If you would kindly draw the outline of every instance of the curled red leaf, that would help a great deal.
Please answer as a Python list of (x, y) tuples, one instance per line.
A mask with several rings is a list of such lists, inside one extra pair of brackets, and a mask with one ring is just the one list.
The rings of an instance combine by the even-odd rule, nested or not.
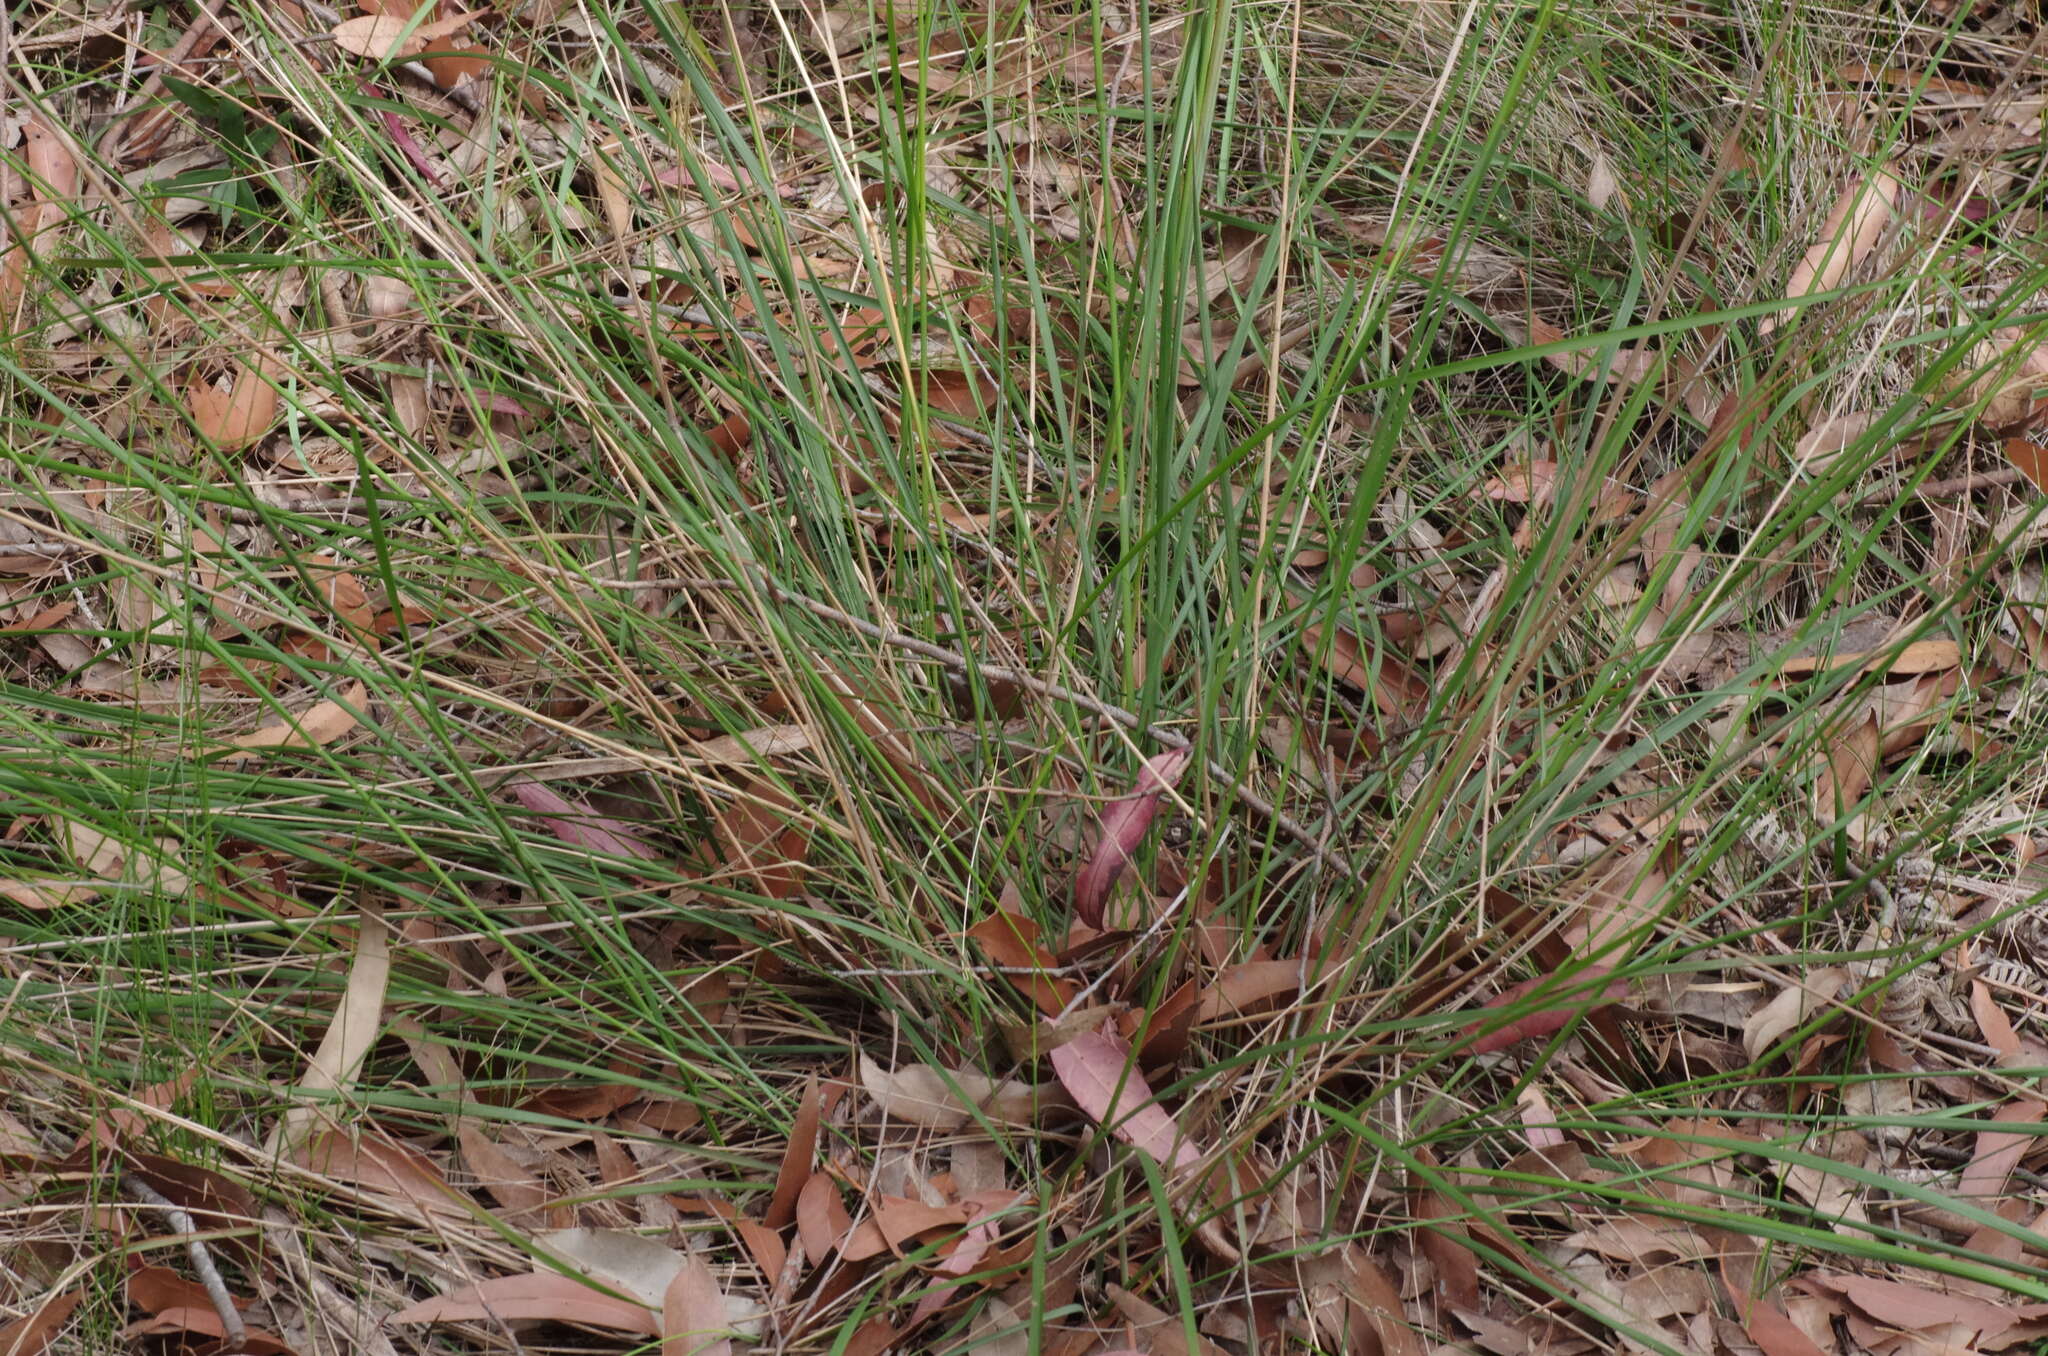
[(1106, 806), (1100, 817), (1100, 842), (1076, 878), (1074, 886), (1075, 917), (1090, 927), (1099, 928), (1103, 921), (1103, 909), (1109, 893), (1157, 813), (1162, 795), (1179, 780), (1192, 758), (1192, 750), (1182, 748), (1157, 755), (1142, 763), (1134, 792)]

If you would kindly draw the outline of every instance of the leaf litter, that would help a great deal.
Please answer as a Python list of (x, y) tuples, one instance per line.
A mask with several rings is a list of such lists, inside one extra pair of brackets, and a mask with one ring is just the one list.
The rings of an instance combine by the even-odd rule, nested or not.
[[(10, 509), (0, 571), (12, 673), (81, 749), (101, 795), (136, 752), (180, 761), (119, 824), (12, 782), (6, 826), (16, 982), (39, 1003), (140, 983), (63, 929), (129, 928), (129, 900), (218, 901), (260, 948), (227, 958), (169, 929), (214, 1012), (283, 1013), (240, 1043), (158, 1035), (121, 1052), (201, 1073), (125, 1093), (53, 1066), (9, 1034), (6, 1186), (38, 1210), (76, 1204), (108, 1255), (185, 1233), (117, 1196), (130, 1175), (192, 1216), (197, 1252), (123, 1271), (124, 1341), (222, 1343), (245, 1312), (246, 1350), (307, 1350), (332, 1284), (289, 1279), (240, 1244), (262, 1231), (254, 1181), (357, 1232), (359, 1248), (308, 1228), (306, 1277), (345, 1279), (381, 1321), (362, 1349), (434, 1324), (447, 1344), (657, 1342), (663, 1351), (2005, 1351), (2039, 1341), (2039, 927), (2032, 804), (1958, 824), (1940, 868), (1908, 851), (1896, 825), (1936, 810), (1923, 788), (1942, 765), (1995, 767), (2025, 722), (2020, 690), (2047, 650), (2030, 568), (1996, 503), (2029, 477), (2047, 388), (2040, 336), (1987, 324), (1907, 403), (1891, 367), (1822, 392), (1771, 390), (1707, 329), (1608, 322), (1563, 303), (1548, 264), (1511, 239), (1457, 239), (1410, 219), (1328, 222), (1349, 252), (1322, 259), (1387, 304), (1392, 349), (1421, 343), (1483, 374), (1527, 346), (1526, 381), (1552, 417), (1431, 484), (1408, 468), (1358, 518), (1384, 568), (1342, 561), (1283, 476), (1203, 490), (1247, 496), (1271, 528), (1299, 512), (1258, 665), (1286, 712), (1260, 713), (1256, 751), (1044, 676), (1035, 606), (1094, 587), (1138, 490), (1034, 459), (1022, 498), (982, 475), (1033, 402), (1074, 396), (1083, 336), (1120, 324), (1151, 282), (1139, 246), (1151, 185), (1097, 171), (1090, 147), (1050, 126), (981, 126), (980, 101), (1101, 91), (1120, 100), (1176, 69), (1179, 21), (1108, 12), (996, 43), (934, 18), (922, 51), (857, 7), (773, 31), (741, 15), (691, 72), (722, 105), (819, 59), (854, 127), (884, 128), (886, 70), (924, 90), (957, 136), (927, 143), (926, 189), (972, 195), (990, 162), (1015, 168), (1013, 209), (1044, 240), (1101, 245), (1068, 314), (1005, 305), (1002, 260), (933, 227), (910, 292), (928, 334), (871, 275), (897, 186), (841, 183), (834, 143), (798, 116), (745, 148), (672, 145), (583, 121), (526, 62), (658, 43), (657, 26), (567, 8), (283, 8), (278, 31), (216, 6), (158, 15), (145, 47), (109, 11), (78, 28), (78, 63), (116, 97), (53, 100), (1, 128), (10, 154), (0, 303), (16, 360), (79, 405), (20, 422), (95, 431), (22, 468), (40, 482)], [(562, 264), (582, 338), (654, 334), (653, 360), (621, 389), (660, 394), (666, 424), (767, 520), (828, 521), (792, 472), (785, 413), (695, 377), (762, 363), (778, 336), (832, 313), (838, 371), (873, 401), (861, 428), (826, 429), (859, 573), (972, 542), (966, 608), (1014, 613), (941, 626), (1004, 660), (977, 662), (876, 619), (915, 614), (899, 598), (863, 614), (789, 613), (772, 627), (748, 570), (706, 584), (702, 544), (658, 530), (615, 550), (555, 504), (565, 464), (627, 479), (584, 394), (548, 380), (532, 336), (385, 245), (243, 287), (273, 204), (307, 196), (298, 60), (353, 93), (387, 157), (335, 248), (388, 221), (421, 260), (465, 257), (424, 208), (501, 172), (495, 146), (560, 166), (559, 192), (503, 198), (501, 230), (539, 257), (552, 247), (538, 221), (604, 262), (605, 282)], [(1770, 541), (1769, 583), (1736, 577), (1755, 525), (1674, 452), (1669, 420), (1796, 477), (1902, 475), (1951, 432), (1965, 465), (1954, 522), (1886, 550), (1943, 555), (1955, 579), (1997, 577), (1995, 643), (1894, 598), (1887, 616), (1824, 587), (1830, 562), (1811, 539)], [(1318, 276), (1278, 226), (1234, 217), (1193, 248), (1185, 284), (1166, 297), (1165, 384), (1189, 422), (1268, 391), (1292, 402), (1312, 376)], [(1855, 325), (1858, 285), (2017, 191), (2017, 182), (1944, 180), (1917, 155), (1836, 174), (1743, 294), (1782, 308), (1755, 339)], [(1617, 718), (1553, 821), (1513, 818), (1556, 730), (1550, 698), (1589, 679), (1503, 644), (1507, 565), (1556, 533), (1589, 574), (1583, 607), (1534, 620), (1602, 628), (1597, 645), (1647, 666), (1612, 691)], [(1, 1350), (52, 1347), (87, 1296), (52, 1238), (22, 1239)], [(1742, 753), (1724, 788), (1783, 782), (1783, 830), (1677, 794), (1694, 730)], [(1319, 873), (1368, 840), (1394, 875), (1297, 874), (1247, 853), (1247, 790), (1286, 808)], [(1654, 238), (1660, 190), (1595, 145), (1558, 181)], [(1845, 66), (1851, 119), (1894, 98), (1977, 100), (1951, 70)], [(1515, 843), (1470, 892), (1398, 855), (1405, 824), (1447, 845)], [(2010, 110), (1960, 120), (1947, 102), (1900, 109), (1948, 146), (2039, 142)], [(1390, 910), (1378, 933), (1343, 929), (1358, 890), (1435, 892), (1451, 900), (1432, 934)], [(931, 675), (810, 652), (788, 615), (938, 666)], [(1590, 468), (1573, 421), (1649, 404), (1626, 454)], [(657, 683), (624, 658), (627, 615), (683, 618)], [(207, 465), (207, 495), (175, 501), (110, 449)], [(933, 522), (896, 521), (896, 452), (943, 485)], [(118, 283), (71, 257), (135, 229), (139, 250)], [(389, 820), (337, 811), (338, 769), (362, 776)], [(1483, 715), (1460, 687), (1472, 672), (1532, 698)], [(1086, 540), (1034, 496), (1089, 503), (1106, 515)], [(448, 738), (463, 762), (389, 756), (393, 740)], [(958, 857), (974, 868), (941, 890), (900, 863)], [(1753, 174), (1739, 134), (1700, 143), (1731, 174)], [(1839, 876), (1868, 877), (1856, 926), (1838, 926)], [(1284, 921), (1263, 902), (1305, 888), (1316, 905)], [(1050, 692), (1078, 697), (1075, 723), (1042, 723)], [(122, 347), (156, 347), (147, 381), (122, 371)], [(226, 778), (220, 801), (181, 800), (194, 775)], [(436, 532), (504, 513), (438, 556)], [(646, 988), (615, 984), (605, 959), (632, 956)], [(1135, 660), (1193, 677), (1180, 650)], [(521, 1048), (535, 1012), (563, 1036)], [(208, 1285), (199, 1256), (220, 1262), (231, 1293)]]

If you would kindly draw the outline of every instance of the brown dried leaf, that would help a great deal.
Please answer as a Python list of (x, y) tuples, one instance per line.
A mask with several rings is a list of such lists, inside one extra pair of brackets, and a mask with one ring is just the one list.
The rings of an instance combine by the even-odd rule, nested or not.
[(1884, 417), (1884, 412), (1864, 410), (1830, 414), (1801, 437), (1795, 449), (1794, 457), (1796, 464), (1808, 474), (1818, 476), (1824, 474), (1829, 466)]
[(1959, 667), (1962, 657), (1958, 644), (1951, 640), (1923, 640), (1900, 647), (1888, 647), (1865, 652), (1800, 656), (1785, 661), (1779, 671), (1786, 677), (1802, 677), (1823, 671), (1833, 672), (1853, 666), (1867, 672), (1882, 670), (1891, 676), (1899, 677), (1941, 672)]
[(652, 1238), (619, 1229), (576, 1227), (541, 1231), (533, 1237), (536, 1245), (570, 1272), (580, 1274), (652, 1310), (660, 1310), (672, 1283), (687, 1263), (683, 1253)]
[(1596, 1008), (1623, 999), (1628, 991), (1627, 981), (1615, 980), (1596, 993), (1587, 992), (1583, 981), (1595, 981), (1611, 972), (1611, 966), (1593, 965), (1581, 969), (1561, 987), (1558, 975), (1545, 975), (1515, 984), (1482, 1006), (1491, 1009), (1511, 1006), (1532, 993), (1553, 993), (1557, 1002), (1492, 1030), (1485, 1018), (1467, 1025), (1462, 1034), (1471, 1039), (1470, 1053), (1481, 1054), (1503, 1049), (1524, 1039), (1547, 1036), (1563, 1029), (1575, 1018)]
[(639, 860), (659, 860), (660, 854), (643, 840), (623, 821), (599, 814), (581, 802), (571, 801), (540, 782), (522, 781), (510, 787), (512, 795), (525, 808), (542, 816), (546, 827), (565, 842), (610, 856)]
[(1056, 1018), (1064, 1013), (1078, 991), (1072, 978), (1046, 973), (1058, 969), (1058, 961), (1040, 943), (1036, 922), (1021, 914), (1001, 909), (966, 931), (966, 936), (978, 942), (994, 964), (1010, 972), (1005, 977), (1030, 996), (1043, 1014)]
[(256, 756), (253, 750), (316, 747), (325, 745), (354, 729), (365, 706), (366, 687), (361, 681), (352, 683), (335, 698), (319, 701), (296, 717), (287, 716), (283, 721), (265, 726), (230, 741), (229, 747), (238, 751), (229, 755), (230, 760)]
[(805, 1088), (780, 1168), (776, 1185), (764, 1216), (764, 1222), (770, 1229), (781, 1230), (794, 1221), (799, 1192), (811, 1175), (822, 1112), (822, 1089), (814, 1077)]
[(22, 123), (22, 157), (32, 178), (30, 203), (14, 212), (10, 225), (15, 233), (0, 257), (0, 332), (11, 331), (18, 308), (26, 296), (31, 257), (39, 236), (60, 224), (64, 216), (63, 202), (76, 196), (78, 189), (78, 169), (67, 139), (37, 115)]
[(796, 1209), (797, 1230), (806, 1256), (820, 1262), (831, 1254), (852, 1231), (853, 1224), (842, 1200), (837, 1182), (825, 1171), (811, 1173), (798, 1194)]
[(1982, 407), (1977, 421), (1994, 430), (2013, 430), (2033, 423), (2044, 402), (2043, 390), (2048, 390), (2048, 347), (2024, 330), (2010, 327), (1993, 331), (1955, 370), (1947, 402), (1952, 406)]
[[(1789, 276), (1785, 295), (1789, 301), (1836, 288), (1852, 269), (1871, 253), (1888, 225), (1903, 187), (1896, 175), (1897, 162), (1889, 162), (1852, 182), (1840, 195), (1823, 224), (1819, 236)], [(1768, 334), (1800, 313), (1796, 307), (1764, 319), (1759, 325), (1760, 334)]]
[(1265, 960), (1245, 962), (1225, 969), (1201, 992), (1197, 1008), (1198, 1020), (1205, 1023), (1266, 1008), (1273, 999), (1296, 992), (1300, 987), (1305, 966), (1297, 960)]
[(1743, 1041), (1745, 1050), (1751, 1060), (1757, 1059), (1790, 1032), (1828, 1005), (1847, 980), (1847, 971), (1839, 967), (1823, 967), (1810, 973), (1803, 982), (1789, 986), (1751, 1016), (1744, 1024)]
[(238, 357), (230, 358), (227, 373), (216, 381), (195, 374), (186, 387), (186, 398), (193, 424), (200, 433), (224, 451), (239, 451), (263, 439), (276, 421), (279, 405), (278, 391), (265, 374), (274, 364), (260, 353), (254, 366)]
[(423, 31), (425, 24), (415, 29), (408, 19), (399, 15), (378, 13), (344, 20), (331, 30), (329, 36), (340, 49), (352, 55), (378, 61), (410, 57), (426, 49), (428, 41)]
[(1419, 720), (1427, 708), (1430, 695), (1429, 685), (1410, 666), (1383, 649), (1368, 662), (1362, 638), (1342, 626), (1304, 625), (1301, 639), (1308, 652), (1336, 679), (1370, 695), (1382, 715), (1404, 720)]
[(503, 1208), (514, 1213), (539, 1210), (547, 1204), (549, 1193), (542, 1188), (537, 1177), (487, 1134), (478, 1124), (466, 1118), (457, 1125), (458, 1143), (461, 1149), (463, 1164), (482, 1187)]
[(2021, 472), (2037, 490), (2048, 490), (2048, 449), (2028, 438), (2013, 438), (2003, 442), (2003, 452), (2008, 462)]
[(1800, 1287), (1816, 1293), (1829, 1292), (1842, 1296), (1876, 1322), (1908, 1331), (1921, 1331), (1956, 1324), (1974, 1331), (1979, 1341), (1993, 1339), (2018, 1323), (2048, 1317), (2048, 1304), (2001, 1304), (1908, 1282), (1814, 1270), (1797, 1279)]
[(1427, 1348), (1415, 1329), (1405, 1319), (1399, 1289), (1381, 1265), (1354, 1244), (1347, 1244), (1344, 1255), (1348, 1271), (1347, 1301), (1356, 1322), (1363, 1323), (1377, 1341), (1382, 1356), (1423, 1356)]
[(706, 1263), (694, 1255), (687, 1256), (665, 1292), (661, 1310), (661, 1356), (730, 1356), (734, 1348), (728, 1335), (729, 1325), (725, 1296)]
[(752, 878), (760, 894), (774, 900), (789, 900), (801, 891), (806, 875), (810, 837), (798, 820), (798, 810), (787, 794), (769, 782), (753, 779), (739, 797), (723, 808), (713, 824), (727, 863)]
[[(1589, 337), (1583, 350), (1568, 349), (1544, 354), (1544, 361), (1566, 374), (1589, 380), (1635, 385), (1655, 375), (1661, 356), (1657, 351), (1638, 347), (1620, 348), (1611, 353), (1584, 351), (1601, 348), (1601, 340)], [(1560, 343), (1567, 339), (1565, 332), (1539, 318), (1531, 317), (1524, 323), (1508, 320), (1496, 320), (1510, 339), (1541, 345)]]
[(493, 1278), (413, 1305), (391, 1315), (387, 1322), (400, 1323), (491, 1322), (538, 1320), (576, 1324), (653, 1337), (661, 1335), (661, 1325), (646, 1307), (608, 1296), (572, 1278), (553, 1271)]
[[(1978, 1132), (1972, 1158), (1963, 1170), (1957, 1190), (1958, 1195), (1987, 1209), (2004, 1197), (2012, 1174), (2027, 1151), (2039, 1142), (2039, 1137), (2030, 1131), (1986, 1130)], [(1997, 1125), (2034, 1125), (2048, 1115), (2048, 1104), (2034, 1098), (2022, 1098), (1999, 1108), (1990, 1119)]]
[(454, 1191), (427, 1157), (368, 1131), (359, 1133), (335, 1130), (315, 1134), (287, 1157), (308, 1170), (411, 1206), (421, 1215), (453, 1215), (466, 1219), (469, 1215)]
[(309, 1100), (288, 1110), (274, 1132), (269, 1147), (274, 1154), (298, 1143), (323, 1116), (319, 1105), (352, 1087), (365, 1059), (383, 1033), (382, 1011), (390, 972), (389, 936), (380, 906), (366, 898), (360, 906), (354, 953), (341, 1001), (298, 1086)]
[(10, 1356), (40, 1356), (57, 1330), (83, 1300), (83, 1292), (73, 1291), (46, 1299), (31, 1313), (0, 1326), (0, 1352)]
[(812, 746), (814, 740), (809, 725), (786, 724), (766, 727), (704, 741), (691, 748), (692, 756), (712, 764), (738, 766), (755, 765), (775, 758), (805, 751)]

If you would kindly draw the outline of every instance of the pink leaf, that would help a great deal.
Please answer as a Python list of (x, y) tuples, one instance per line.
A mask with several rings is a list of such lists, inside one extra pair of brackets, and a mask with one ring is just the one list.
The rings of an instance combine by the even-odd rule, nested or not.
[(1148, 1085), (1130, 1062), (1130, 1051), (1124, 1043), (1091, 1030), (1052, 1050), (1050, 1056), (1055, 1073), (1085, 1114), (1142, 1152), (1172, 1169), (1185, 1169), (1200, 1163), (1202, 1151), (1184, 1136), (1170, 1115), (1157, 1104)]
[(644, 860), (659, 860), (659, 854), (621, 821), (597, 814), (586, 805), (568, 800), (541, 783), (526, 781), (512, 786), (512, 793), (522, 806), (541, 815), (548, 829), (566, 842), (612, 856)]
[(1074, 907), (1078, 920), (1098, 929), (1103, 923), (1103, 907), (1110, 890), (1127, 866), (1133, 851), (1155, 817), (1163, 793), (1176, 783), (1192, 758), (1192, 751), (1184, 748), (1154, 756), (1141, 765), (1135, 791), (1107, 806), (1100, 816), (1100, 841), (1092, 856), (1074, 880)]
[[(1463, 1035), (1474, 1038), (1470, 1053), (1481, 1054), (1503, 1049), (1523, 1039), (1554, 1034), (1575, 1018), (1595, 1008), (1617, 1001), (1627, 995), (1627, 981), (1614, 981), (1597, 995), (1578, 992), (1560, 996), (1554, 1005), (1527, 1015), (1494, 1030), (1486, 1031), (1487, 1023), (1484, 1019), (1465, 1026)], [(1492, 1009), (1513, 1005), (1526, 996), (1557, 983), (1557, 976), (1545, 975), (1512, 986), (1486, 1003), (1485, 1008)], [(1589, 981), (1611, 972), (1611, 966), (1587, 966), (1578, 974)]]

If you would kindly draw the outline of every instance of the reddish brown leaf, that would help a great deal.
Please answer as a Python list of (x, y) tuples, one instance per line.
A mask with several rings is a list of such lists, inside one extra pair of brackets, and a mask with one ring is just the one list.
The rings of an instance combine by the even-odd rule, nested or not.
[[(1559, 988), (1557, 1003), (1489, 1031), (1485, 1019), (1465, 1026), (1463, 1034), (1472, 1038), (1471, 1053), (1482, 1054), (1503, 1049), (1521, 1040), (1554, 1034), (1580, 1015), (1627, 996), (1627, 981), (1613, 981), (1596, 995), (1570, 992), (1581, 987), (1569, 981), (1560, 989), (1558, 977), (1546, 975), (1518, 983), (1483, 1005), (1490, 1010), (1514, 1005), (1527, 995)], [(1595, 980), (1610, 972), (1611, 966), (1593, 965), (1578, 972), (1585, 980)]]
[(662, 1356), (731, 1356), (732, 1344), (727, 1334), (729, 1323), (724, 1295), (706, 1263), (694, 1254), (686, 1254), (682, 1266), (667, 1288), (662, 1309)]
[(1825, 1352), (1795, 1324), (1782, 1309), (1751, 1292), (1744, 1269), (1754, 1258), (1753, 1252), (1723, 1251), (1719, 1258), (1719, 1273), (1735, 1310), (1736, 1316), (1746, 1332), (1768, 1356), (1826, 1356)]
[(1005, 977), (1030, 996), (1041, 1012), (1055, 1018), (1067, 1010), (1077, 991), (1072, 979), (1045, 973), (1058, 968), (1058, 961), (1040, 944), (1037, 923), (1022, 915), (1001, 909), (967, 931), (965, 935), (978, 942), (994, 964), (1011, 972)]
[(1429, 686), (1410, 665), (1383, 650), (1369, 661), (1361, 637), (1340, 626), (1304, 625), (1302, 632), (1303, 646), (1335, 679), (1370, 695), (1381, 715), (1403, 720), (1416, 721), (1427, 710), (1430, 694)]
[(0, 1326), (0, 1352), (10, 1356), (40, 1356), (50, 1339), (82, 1301), (82, 1292), (73, 1291), (47, 1299), (34, 1312)]
[(411, 1205), (423, 1213), (468, 1214), (452, 1189), (427, 1157), (367, 1131), (358, 1134), (337, 1130), (314, 1135), (290, 1154), (295, 1161), (311, 1171)]
[(1207, 1022), (1265, 1008), (1272, 999), (1298, 991), (1304, 967), (1298, 960), (1264, 960), (1247, 962), (1224, 969), (1202, 995), (1199, 1006), (1200, 1021)]
[(622, 1083), (605, 1084), (577, 1084), (548, 1088), (530, 1097), (520, 1104), (522, 1110), (578, 1121), (599, 1121), (644, 1095), (641, 1089)]
[(1177, 782), (1193, 757), (1191, 750), (1179, 749), (1154, 756), (1141, 765), (1134, 791), (1105, 808), (1099, 820), (1100, 840), (1092, 856), (1075, 879), (1074, 904), (1076, 918), (1090, 927), (1101, 928), (1107, 897), (1157, 813), (1163, 794)]
[(472, 1120), (464, 1118), (456, 1128), (464, 1165), (499, 1205), (513, 1212), (536, 1210), (547, 1204), (548, 1195), (532, 1172), (524, 1167)]
[(750, 876), (760, 894), (772, 900), (789, 900), (803, 888), (810, 837), (795, 821), (796, 811), (788, 796), (770, 783), (756, 779), (749, 782), (742, 795), (723, 808), (713, 824), (727, 863)]
[[(122, 1328), (121, 1336), (132, 1341), (138, 1338), (156, 1336), (182, 1336), (221, 1340), (227, 1336), (226, 1328), (217, 1312), (203, 1296), (196, 1304), (169, 1308)], [(262, 1330), (244, 1328), (241, 1346), (235, 1348), (236, 1356), (295, 1356), (293, 1349), (273, 1335)], [(0, 1345), (0, 1354), (7, 1349)]]
[[(1988, 1130), (1978, 1131), (1972, 1160), (1964, 1167), (1957, 1190), (1959, 1196), (1988, 1209), (2005, 1194), (2010, 1177), (2025, 1153), (2040, 1140), (2032, 1132)], [(2048, 1115), (2048, 1104), (2034, 1098), (2022, 1098), (1999, 1108), (1990, 1120), (1997, 1125), (2034, 1125)]]
[[(144, 1265), (136, 1268), (127, 1278), (127, 1295), (132, 1305), (152, 1315), (179, 1308), (208, 1308), (212, 1301), (203, 1285), (187, 1279), (168, 1266)], [(238, 1296), (233, 1302), (238, 1309), (247, 1309), (253, 1301)]]
[(2048, 490), (2048, 449), (2027, 438), (2007, 439), (2003, 445), (2004, 456), (2011, 464), (2024, 474), (2037, 490)]
[(1345, 1251), (1350, 1280), (1349, 1302), (1378, 1341), (1383, 1356), (1424, 1356), (1426, 1348), (1414, 1328), (1405, 1321), (1399, 1290), (1380, 1265), (1355, 1245), (1347, 1245)]
[(195, 375), (186, 387), (186, 398), (192, 421), (200, 433), (225, 451), (239, 451), (261, 440), (276, 421), (279, 405), (278, 391), (269, 378), (276, 364), (260, 353), (254, 366), (238, 357), (230, 359), (227, 373), (219, 380)]
[(1953, 1324), (1976, 1330), (1980, 1342), (1995, 1337), (2019, 1323), (2048, 1317), (2048, 1304), (1998, 1303), (1967, 1295), (1939, 1291), (1924, 1285), (1872, 1277), (1818, 1271), (1805, 1274), (1796, 1282), (1804, 1289), (1840, 1294), (1876, 1322), (1913, 1332)]
[(780, 1278), (788, 1259), (787, 1248), (779, 1234), (766, 1226), (749, 1220), (742, 1219), (734, 1222), (734, 1226), (757, 1269), (766, 1282), (772, 1284)]
[(806, 1256), (814, 1261), (822, 1261), (852, 1232), (852, 1221), (841, 1199), (837, 1183), (826, 1172), (812, 1173), (799, 1192), (796, 1208), (797, 1228)]
[(1452, 1310), (1477, 1311), (1482, 1304), (1477, 1258), (1470, 1246), (1470, 1235), (1464, 1223), (1456, 1217), (1459, 1212), (1434, 1189), (1418, 1178), (1411, 1191), (1411, 1210), (1420, 1226), (1418, 1234), (1423, 1252), (1435, 1273), (1440, 1306)]
[(291, 715), (228, 742), (235, 751), (227, 755), (230, 762), (254, 756), (254, 750), (313, 747), (328, 744), (354, 728), (366, 706), (366, 688), (362, 682), (353, 682), (343, 689), (338, 698), (318, 701), (301, 713)]
[(780, 1168), (776, 1185), (763, 1221), (770, 1230), (781, 1230), (795, 1220), (799, 1194), (811, 1175), (822, 1111), (822, 1089), (814, 1076), (806, 1085)]
[(611, 1297), (571, 1277), (555, 1272), (537, 1272), (493, 1278), (410, 1306), (390, 1316), (389, 1323), (488, 1322), (526, 1320), (556, 1321), (655, 1337), (662, 1331), (654, 1315), (641, 1305)]

